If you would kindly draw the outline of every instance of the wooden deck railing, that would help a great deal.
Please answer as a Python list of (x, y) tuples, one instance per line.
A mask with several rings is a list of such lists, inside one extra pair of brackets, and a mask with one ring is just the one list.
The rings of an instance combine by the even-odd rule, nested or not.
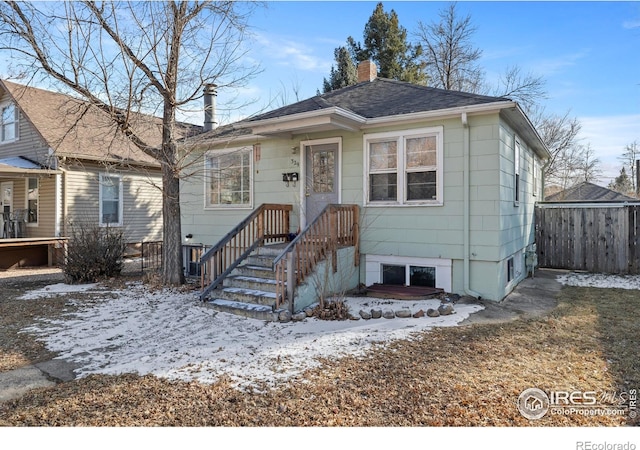
[(200, 260), (201, 268), (201, 284), (202, 288), (201, 299), (205, 300), (210, 292), (217, 287), (224, 278), (245, 258), (256, 248), (265, 243), (275, 243), (286, 242), (289, 232), (289, 222), (292, 205), (274, 204), (263, 204), (227, 234), (224, 238), (202, 255)]
[(331, 257), (333, 272), (337, 271), (337, 249), (346, 246), (356, 246), (354, 265), (359, 266), (359, 210), (357, 205), (328, 205), (315, 220), (302, 231), (274, 260), (274, 269), (276, 273), (276, 308), (287, 299), (293, 300), (294, 289), (312, 272), (318, 263)]

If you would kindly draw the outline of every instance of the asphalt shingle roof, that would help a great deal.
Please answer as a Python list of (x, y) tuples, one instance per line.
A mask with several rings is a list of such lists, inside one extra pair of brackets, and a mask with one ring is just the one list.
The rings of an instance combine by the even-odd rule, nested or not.
[(638, 201), (638, 199), (619, 193), (610, 189), (587, 182), (582, 182), (572, 187), (548, 196), (545, 199), (546, 202), (559, 202), (582, 201)]
[[(156, 160), (138, 148), (120, 132), (106, 114), (86, 102), (67, 95), (15, 83), (3, 80), (3, 84), (17, 103), (18, 107), (38, 131), (49, 146), (54, 149), (57, 155), (99, 161), (107, 159), (125, 162), (158, 165)], [(137, 114), (132, 117), (132, 129), (150, 146), (160, 146), (162, 135), (162, 119), (148, 115)], [(180, 134), (184, 136), (190, 129), (180, 126)]]
[(486, 96), (423, 86), (405, 82), (381, 78), (375, 80), (363, 82), (317, 96), (247, 119), (249, 122), (320, 110), (332, 107), (339, 107), (366, 118), (374, 118), (446, 109), (505, 101), (509, 98)]

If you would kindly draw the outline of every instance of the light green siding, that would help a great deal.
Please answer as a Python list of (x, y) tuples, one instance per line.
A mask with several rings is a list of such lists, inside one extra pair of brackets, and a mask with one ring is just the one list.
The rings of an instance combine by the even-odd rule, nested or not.
[[(442, 168), (443, 184), (443, 204), (435, 206), (363, 206), (365, 162), (363, 155), (363, 132), (327, 132), (295, 136), (291, 139), (267, 138), (260, 140), (260, 160), (254, 162), (253, 173), (254, 192), (253, 207), (266, 203), (288, 203), (295, 207), (290, 231), (296, 231), (303, 192), (299, 186), (286, 188), (282, 180), (282, 172), (300, 172), (300, 141), (340, 137), (342, 141), (341, 178), (341, 203), (355, 203), (361, 206), (360, 250), (364, 261), (367, 254), (411, 258), (451, 260), (451, 285), (454, 292), (464, 294), (464, 176), (465, 160), (464, 141), (465, 131), (460, 118), (415, 123), (410, 126), (380, 127), (366, 130), (366, 134), (406, 130), (412, 128), (442, 127), (444, 159)], [(524, 249), (533, 240), (533, 164), (540, 165), (524, 142), (521, 166), (522, 198), (519, 207), (513, 206), (513, 162), (514, 132), (498, 113), (473, 115), (468, 118), (470, 138), (469, 159), (469, 232), (470, 290), (489, 300), (502, 300), (514, 283), (506, 283), (505, 266), (506, 258)], [(209, 210), (204, 207), (204, 163), (200, 162), (201, 171), (182, 183), (183, 235), (193, 233), (195, 242), (211, 245), (215, 243), (250, 213), (250, 209), (227, 209)], [(219, 148), (241, 147), (244, 143), (229, 143)], [(361, 280), (366, 280), (365, 269), (361, 263)]]

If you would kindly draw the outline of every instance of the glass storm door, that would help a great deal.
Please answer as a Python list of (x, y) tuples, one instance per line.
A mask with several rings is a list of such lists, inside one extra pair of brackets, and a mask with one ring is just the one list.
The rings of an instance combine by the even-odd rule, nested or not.
[(323, 208), (329, 204), (334, 204), (339, 202), (337, 177), (338, 171), (338, 143), (326, 143), (328, 144), (308, 145), (304, 146), (306, 159), (305, 172), (305, 222), (307, 226), (322, 212)]
[(13, 182), (2, 182), (0, 185), (0, 200), (1, 204), (2, 212), (12, 212), (13, 188)]

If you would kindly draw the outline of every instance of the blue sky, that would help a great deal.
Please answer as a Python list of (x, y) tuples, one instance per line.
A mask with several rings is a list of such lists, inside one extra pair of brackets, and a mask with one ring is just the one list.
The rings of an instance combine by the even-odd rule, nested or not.
[[(640, 2), (493, 2), (470, 1), (457, 3), (460, 16), (469, 14), (477, 30), (474, 36), (474, 44), (483, 51), (481, 62), (489, 81), (495, 78), (509, 66), (518, 65), (525, 71), (544, 77), (549, 97), (544, 102), (547, 112), (579, 118), (582, 125), (583, 144), (590, 143), (606, 172), (600, 184), (607, 184), (611, 177), (618, 173), (621, 165), (617, 158), (626, 145), (640, 138)], [(378, 2), (364, 1), (276, 1), (255, 12), (251, 21), (255, 38), (250, 55), (264, 70), (239, 95), (258, 100), (240, 113), (246, 115), (256, 112), (269, 103), (273, 107), (314, 96), (332, 67), (334, 47), (344, 45), (349, 35), (362, 42), (363, 29)], [(396, 10), (401, 25), (409, 32), (409, 41), (417, 42), (412, 34), (417, 28), (418, 21), (429, 23), (438, 19), (438, 12), (448, 6), (447, 2), (411, 1), (385, 1), (385, 11)], [(220, 92), (220, 100), (224, 101), (225, 93)]]

